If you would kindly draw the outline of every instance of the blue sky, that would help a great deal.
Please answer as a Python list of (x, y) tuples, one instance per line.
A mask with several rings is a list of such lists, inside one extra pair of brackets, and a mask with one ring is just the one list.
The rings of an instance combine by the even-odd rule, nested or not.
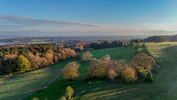
[(30, 34), (34, 36), (41, 35), (45, 32), (45, 35), (63, 35), (69, 36), (82, 35), (162, 35), (166, 34), (167, 35), (171, 35), (176, 34), (177, 28), (176, 29), (177, 23), (177, 0), (0, 0), (0, 35), (3, 35), (5, 31), (9, 35), (23, 35), (25, 36)]

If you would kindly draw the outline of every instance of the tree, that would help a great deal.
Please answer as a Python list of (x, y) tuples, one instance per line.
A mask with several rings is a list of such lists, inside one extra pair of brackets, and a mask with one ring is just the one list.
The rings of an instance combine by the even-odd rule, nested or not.
[(55, 54), (54, 58), (54, 62), (57, 63), (58, 62), (58, 58)]
[(104, 59), (102, 60), (108, 61), (112, 60), (111, 59), (110, 55), (106, 54), (108, 55), (106, 55), (102, 57)]
[(153, 57), (149, 56), (147, 55), (149, 54), (142, 53), (141, 54), (137, 54), (133, 59), (133, 63), (134, 62), (136, 66), (140, 66), (145, 68), (143, 69), (147, 69), (151, 70), (153, 68), (151, 66), (155, 64), (156, 62), (156, 61)]
[(112, 82), (113, 80), (117, 75), (117, 73), (113, 70), (115, 69), (110, 69), (109, 71), (108, 78), (112, 79), (111, 80)]
[(62, 100), (67, 100), (65, 96), (63, 96), (59, 99)]
[(126, 67), (128, 68), (124, 68), (126, 69), (121, 72), (122, 79), (126, 81), (127, 82), (134, 82), (137, 78), (136, 79), (136, 74), (134, 69), (130, 67)]
[(153, 77), (151, 72), (149, 70), (149, 74), (148, 72), (147, 76), (145, 80), (148, 82), (152, 82), (153, 81)]
[(47, 60), (45, 59), (47, 58), (42, 57), (41, 60), (41, 67), (48, 66), (49, 66), (49, 64)]
[(59, 61), (63, 59), (62, 58), (61, 53), (58, 53), (57, 56), (59, 60)]
[(30, 53), (27, 58), (31, 64), (31, 69), (36, 69), (41, 67), (41, 58), (38, 56), (36, 56), (31, 53)]
[(80, 66), (80, 65), (76, 63), (78, 62), (73, 62), (75, 61), (71, 62), (66, 65), (65, 66), (63, 69), (62, 74), (63, 72), (63, 78), (65, 79), (69, 79), (73, 80), (74, 77), (78, 77), (79, 75), (78, 70)]
[(50, 64), (54, 64), (53, 59), (53, 54), (47, 53), (46, 52), (45, 57), (49, 63)]
[(102, 78), (106, 77), (106, 72), (107, 74), (108, 68), (106, 62), (107, 61), (104, 61), (95, 59), (90, 62), (90, 66), (88, 67), (87, 76), (89, 78)]
[(82, 54), (82, 61), (90, 61), (92, 59), (93, 55), (89, 53), (91, 52), (88, 51)]
[(68, 48), (65, 48), (64, 51), (66, 55), (67, 58), (70, 58), (70, 50), (72, 49)]
[(22, 55), (21, 54), (18, 58), (18, 67), (20, 72), (22, 72), (29, 71), (31, 67), (31, 65), (28, 59), (26, 58)]
[(75, 51), (73, 50), (68, 51), (70, 52), (70, 57), (75, 58), (77, 56)]
[(17, 70), (17, 55), (4, 55), (1, 59), (0, 63), (1, 61), (1, 70), (0, 68), (1, 72), (5, 73), (9, 73), (9, 75), (12, 71), (13, 72)]
[(66, 52), (64, 50), (61, 50), (61, 56), (64, 61), (67, 57), (66, 54)]
[(74, 91), (72, 87), (71, 86), (67, 86), (66, 89), (65, 95), (68, 100), (70, 100), (74, 93)]
[(125, 71), (125, 68), (129, 66), (126, 62), (127, 61), (123, 60), (120, 59), (114, 67), (114, 69), (117, 74), (117, 76), (121, 76), (121, 73), (124, 69)]
[(144, 80), (147, 76), (147, 75), (150, 70), (146, 69), (145, 69), (142, 67), (138, 67), (140, 66), (136, 67), (136, 69), (138, 73), (138, 77), (139, 79), (143, 79)]

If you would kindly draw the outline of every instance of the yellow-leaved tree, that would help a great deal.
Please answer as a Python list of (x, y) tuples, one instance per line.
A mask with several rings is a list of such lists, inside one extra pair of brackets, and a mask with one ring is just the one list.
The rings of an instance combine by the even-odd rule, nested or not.
[(125, 80), (127, 82), (134, 82), (137, 78), (136, 79), (136, 74), (134, 69), (130, 67), (126, 67), (128, 68), (124, 68), (126, 69), (122, 71), (121, 74), (121, 75), (124, 81)]
[(102, 78), (106, 77), (106, 73), (108, 69), (106, 62), (107, 61), (104, 61), (95, 59), (91, 61), (90, 64), (90, 65), (87, 72), (87, 77), (90, 78)]
[(18, 68), (20, 72), (22, 72), (29, 71), (31, 67), (31, 65), (28, 59), (26, 58), (22, 55), (21, 54), (18, 58)]
[(65, 79), (69, 79), (73, 80), (74, 77), (78, 77), (79, 75), (78, 70), (80, 66), (80, 64), (77, 64), (79, 63), (72, 61), (74, 62), (71, 62), (66, 65), (65, 66), (63, 69), (62, 74), (63, 72), (63, 78)]
[(117, 75), (118, 74), (114, 71), (115, 70), (111, 68), (109, 71), (108, 78), (112, 79), (111, 80), (112, 82), (113, 80)]
[(70, 100), (74, 93), (74, 91), (72, 87), (71, 86), (67, 86), (66, 89), (65, 95), (68, 100)]

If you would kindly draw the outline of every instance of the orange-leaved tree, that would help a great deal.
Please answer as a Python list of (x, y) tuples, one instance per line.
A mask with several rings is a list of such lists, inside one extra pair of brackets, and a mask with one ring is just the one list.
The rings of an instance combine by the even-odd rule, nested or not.
[(148, 69), (151, 70), (152, 68), (152, 64), (153, 66), (156, 62), (157, 61), (153, 58), (154, 57), (148, 56), (148, 54), (142, 53), (141, 54), (137, 54), (133, 59), (133, 63), (134, 62), (136, 66), (144, 67), (144, 69)]

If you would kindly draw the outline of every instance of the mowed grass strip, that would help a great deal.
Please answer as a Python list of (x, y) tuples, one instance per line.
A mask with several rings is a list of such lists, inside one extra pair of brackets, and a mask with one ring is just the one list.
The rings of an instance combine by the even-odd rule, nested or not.
[[(63, 79), (63, 77), (62, 75), (51, 85), (47, 88), (26, 98), (23, 100), (30, 100), (36, 97), (40, 99), (41, 100), (47, 99), (50, 100), (56, 100), (60, 99), (61, 96), (65, 94), (65, 91), (66, 87), (70, 85), (74, 90), (75, 92), (75, 96), (81, 92), (89, 87), (92, 89), (96, 88), (96, 87), (89, 86), (88, 82), (89, 81), (85, 80), (87, 72), (88, 65), (86, 64), (88, 63), (83, 63), (82, 64), (81, 59), (71, 59), (60, 63), (53, 66), (53, 67), (57, 67), (62, 68), (68, 63), (72, 61), (74, 61), (78, 62), (81, 66), (79, 69), (79, 77), (74, 80), (75, 81), (70, 81)], [(137, 53), (141, 53), (143, 52), (148, 53), (146, 49), (142, 47), (142, 44), (135, 44), (134, 46), (130, 45), (130, 46), (126, 48), (126, 47), (108, 48), (104, 49), (90, 50), (90, 53), (94, 55), (95, 58), (99, 59), (108, 54), (112, 57), (111, 58), (116, 60), (121, 59), (125, 59), (127, 62), (133, 59), (133, 58)], [(103, 87), (100, 85), (100, 87), (99, 86), (98, 84), (101, 84), (103, 83), (106, 82), (103, 80), (92, 80), (92, 85), (98, 86), (99, 89)], [(87, 51), (81, 51), (80, 54), (81, 57), (83, 55), (81, 54)], [(108, 85), (113, 85), (111, 84), (105, 84), (105, 86)], [(83, 94), (86, 94), (87, 92), (89, 90), (86, 90), (86, 93)], [(84, 99), (83, 98), (79, 100), (86, 100)], [(77, 99), (81, 98), (79, 97), (75, 98)], [(88, 97), (87, 97), (88, 99), (90, 98)], [(95, 98), (97, 98), (96, 96)]]
[(22, 97), (23, 97), (29, 93), (39, 89), (42, 85), (43, 86), (49, 82), (54, 76), (60, 72), (61, 74), (61, 68), (42, 68), (44, 69), (39, 69), (34, 71), (23, 73), (25, 74), (17, 75), (8, 78), (2, 79), (0, 81), (0, 100), (11, 100), (18, 99)]

